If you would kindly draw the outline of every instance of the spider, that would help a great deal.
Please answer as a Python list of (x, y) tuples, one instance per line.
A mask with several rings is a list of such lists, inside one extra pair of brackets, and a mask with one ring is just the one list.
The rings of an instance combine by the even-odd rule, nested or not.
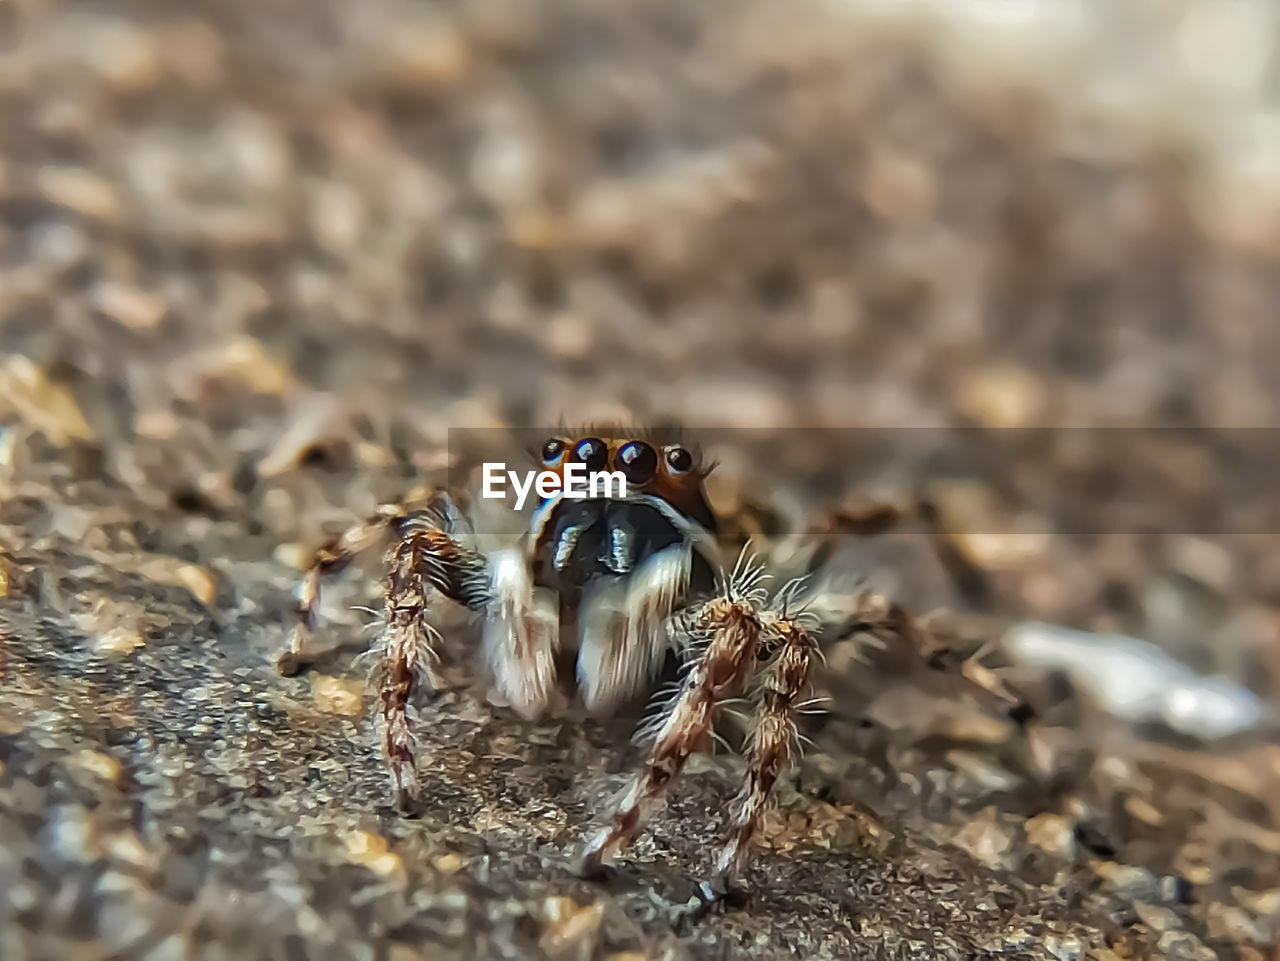
[[(726, 888), (740, 878), (774, 786), (798, 752), (798, 717), (811, 706), (810, 689), (824, 623), (804, 602), (805, 578), (793, 579), (770, 591), (767, 566), (744, 545), (734, 564), (724, 565), (722, 525), (709, 506), (704, 483), (711, 468), (693, 448), (656, 443), (632, 433), (597, 433), (548, 437), (540, 449), (541, 468), (562, 477), (568, 464), (621, 472), (627, 483), (625, 495), (572, 500), (558, 493), (543, 498), (515, 544), (485, 553), (477, 548), (472, 527), (447, 493), (435, 490), (420, 509), (389, 506), (319, 548), (299, 587), (298, 623), (276, 663), (282, 674), (295, 674), (307, 661), (322, 584), (367, 549), (389, 542), (383, 625), (374, 649), (378, 731), (397, 803), (412, 811), (422, 790), (413, 705), (419, 695), (439, 686), (438, 655), (442, 638), (429, 621), (436, 598), (444, 597), (482, 615), (482, 653), (498, 695), (527, 719), (549, 707), (561, 652), (576, 652), (576, 687), (585, 706), (595, 715), (607, 715), (623, 701), (651, 690), (668, 656), (682, 664), (676, 689), (637, 734), (648, 745), (645, 761), (616, 800), (608, 820), (585, 839), (579, 867), (584, 874), (597, 876), (640, 831), (691, 757), (715, 738), (716, 718), (729, 699), (747, 699), (755, 721), (745, 742), (749, 775), (732, 803), (729, 830), (716, 862), (717, 882)], [(846, 629), (907, 632), (907, 618), (897, 606), (875, 599), (850, 609)]]

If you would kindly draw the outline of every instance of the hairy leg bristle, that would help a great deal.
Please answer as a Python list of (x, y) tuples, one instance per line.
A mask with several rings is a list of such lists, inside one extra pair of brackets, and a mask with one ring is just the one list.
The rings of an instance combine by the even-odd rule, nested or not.
[(598, 874), (635, 835), (664, 800), (667, 789), (682, 770), (689, 756), (703, 746), (713, 733), (717, 705), (735, 693), (754, 666), (762, 626), (755, 606), (743, 597), (722, 596), (701, 605), (680, 619), (696, 634), (691, 640), (697, 650), (680, 690), (667, 711), (654, 726), (654, 739), (645, 763), (618, 800), (611, 822), (587, 841), (582, 867), (585, 874)]
[(314, 553), (311, 563), (299, 584), (297, 596), (297, 619), (286, 647), (277, 654), (276, 666), (279, 673), (286, 676), (294, 676), (312, 661), (312, 653), (310, 648), (324, 583), (327, 579), (337, 576), (359, 555), (385, 541), (389, 523), (399, 515), (398, 508), (384, 507), (371, 518), (353, 526), (320, 546)]
[(422, 688), (436, 686), (439, 634), (427, 623), (428, 603), (432, 587), (426, 571), (424, 544), (421, 535), (413, 535), (397, 544), (393, 552), (391, 569), (386, 592), (385, 628), (378, 647), (379, 660), (375, 672), (379, 700), (376, 721), (397, 804), (403, 810), (413, 809), (419, 797), (420, 785), (417, 743), (414, 728), (417, 719), (415, 701)]
[(445, 494), (439, 493), (428, 509), (409, 512), (395, 505), (382, 506), (375, 516), (327, 542), (318, 550), (299, 588), (298, 620), (287, 647), (277, 656), (277, 669), (283, 674), (294, 674), (310, 660), (308, 649), (325, 580), (343, 571), (358, 555), (384, 542), (393, 534), (397, 538), (390, 553), (382, 630), (371, 652), (375, 660), (374, 685), (379, 695), (375, 720), (397, 803), (404, 810), (414, 806), (420, 794), (418, 753), (414, 729), (417, 721), (416, 701), (424, 691), (435, 688), (440, 636), (427, 620), (433, 590), (473, 610), (486, 610), (492, 595), (486, 559), (453, 535), (459, 516)]
[(717, 870), (723, 884), (727, 885), (740, 877), (748, 859), (751, 843), (772, 797), (772, 792), (779, 777), (796, 754), (800, 736), (797, 727), (797, 718), (811, 702), (806, 700), (817, 646), (803, 618), (783, 614), (767, 624), (767, 632), (777, 651), (762, 674), (756, 691), (757, 718), (749, 743), (747, 781), (735, 800), (728, 838), (717, 862)]

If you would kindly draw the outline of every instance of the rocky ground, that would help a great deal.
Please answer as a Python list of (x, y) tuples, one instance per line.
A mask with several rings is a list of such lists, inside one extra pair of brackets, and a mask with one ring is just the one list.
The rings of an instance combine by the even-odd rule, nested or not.
[[(0, 17), (0, 958), (1059, 958), (1273, 959), (1280, 916), (1280, 522), (1273, 506), (1280, 235), (1270, 198), (1233, 178), (1184, 97), (1156, 112), (1106, 110), (1072, 61), (950, 42), (948, 31), (829, 4), (465, 0), (455, 4), (10, 2)], [(573, 849), (636, 758), (628, 717), (593, 722), (574, 709), (534, 723), (488, 705), (469, 669), (474, 624), (448, 620), (451, 686), (421, 711), (431, 771), (421, 818), (397, 815), (366, 727), (361, 663), (350, 643), (295, 679), (277, 676), (271, 660), (289, 628), (298, 569), (327, 534), (416, 485), (458, 479), (477, 451), (502, 450), (506, 428), (601, 420), (687, 425), (718, 461), (712, 498), (747, 529), (799, 533), (830, 504), (852, 514), (872, 497), (928, 495), (970, 576), (937, 558), (921, 528), (840, 543), (824, 576), (885, 591), (922, 616), (927, 650), (832, 645), (820, 686), (834, 701), (806, 730), (814, 745), (784, 786), (742, 901), (710, 908), (698, 898), (742, 767), (725, 753), (700, 762), (611, 880), (593, 884), (573, 875)], [(368, 637), (376, 564), (334, 594), (323, 635), (333, 642)], [(1116, 637), (1066, 663), (1080, 635), (1051, 634), (1056, 670), (1022, 643), (1036, 620)], [(1175, 660), (1118, 658), (1130, 637), (1146, 638)], [(1217, 676), (1216, 699), (1170, 664)], [(1249, 722), (1222, 724), (1224, 699)]]

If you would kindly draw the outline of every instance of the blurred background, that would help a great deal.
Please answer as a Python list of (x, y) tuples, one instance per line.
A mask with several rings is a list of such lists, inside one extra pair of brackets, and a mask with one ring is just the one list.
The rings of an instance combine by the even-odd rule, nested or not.
[[(937, 623), (940, 634), (1027, 687), (1039, 720), (1031, 725), (979, 691), (878, 682), (838, 657), (829, 685), (856, 693), (823, 724), (814, 764), (831, 804), (864, 803), (1016, 880), (1052, 902), (1065, 879), (1126, 905), (1105, 924), (1065, 894), (1053, 957), (1271, 957), (1280, 907), (1280, 708), (1280, 529), (1271, 499), (1280, 381), (1280, 9), (1262, 0), (821, 0), (684, 3), (673, 0), (70, 2), (0, 0), (0, 510), (10, 684), (53, 713), (38, 736), (10, 717), (21, 769), (91, 731), (58, 685), (77, 672), (95, 677), (81, 705), (146, 703), (140, 691), (191, 670), (190, 643), (250, 688), (203, 706), (220, 719), (280, 684), (268, 662), (289, 619), (297, 571), (324, 536), (466, 459), (456, 431), (608, 421), (706, 428), (716, 504), (729, 515), (784, 509), (798, 518), (926, 493), (986, 587), (958, 591), (918, 534), (849, 545), (839, 563)], [(917, 447), (921, 427), (955, 445), (959, 429), (1009, 433), (939, 477)], [(302, 680), (289, 689), (322, 717), (351, 714)], [(761, 944), (802, 949), (776, 910)], [(9, 846), (9, 869), (54, 850), (41, 840)], [(1121, 487), (1143, 517), (1111, 520), (1107, 499)], [(872, 468), (856, 455), (863, 428), (880, 429)], [(29, 934), (66, 921), (9, 909)], [(127, 724), (163, 730), (170, 715), (141, 711)], [(41, 956), (26, 935), (11, 934), (13, 956)], [(337, 610), (335, 631), (360, 626), (363, 614)], [(1053, 862), (1027, 868), (1028, 844)], [(371, 577), (350, 598), (377, 596)]]

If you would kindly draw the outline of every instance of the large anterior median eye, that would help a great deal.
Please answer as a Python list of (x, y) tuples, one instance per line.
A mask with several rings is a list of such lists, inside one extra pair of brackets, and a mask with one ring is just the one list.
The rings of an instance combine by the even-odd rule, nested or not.
[(573, 459), (585, 465), (590, 472), (602, 471), (607, 467), (608, 449), (604, 442), (597, 438), (586, 438), (577, 442), (573, 451)]
[(618, 451), (616, 459), (620, 470), (629, 483), (640, 485), (651, 479), (657, 469), (657, 454), (650, 445), (641, 441), (632, 441), (623, 445)]
[(693, 456), (687, 449), (677, 446), (672, 446), (665, 449), (665, 456), (667, 467), (672, 473), (681, 474), (688, 472), (693, 466)]

